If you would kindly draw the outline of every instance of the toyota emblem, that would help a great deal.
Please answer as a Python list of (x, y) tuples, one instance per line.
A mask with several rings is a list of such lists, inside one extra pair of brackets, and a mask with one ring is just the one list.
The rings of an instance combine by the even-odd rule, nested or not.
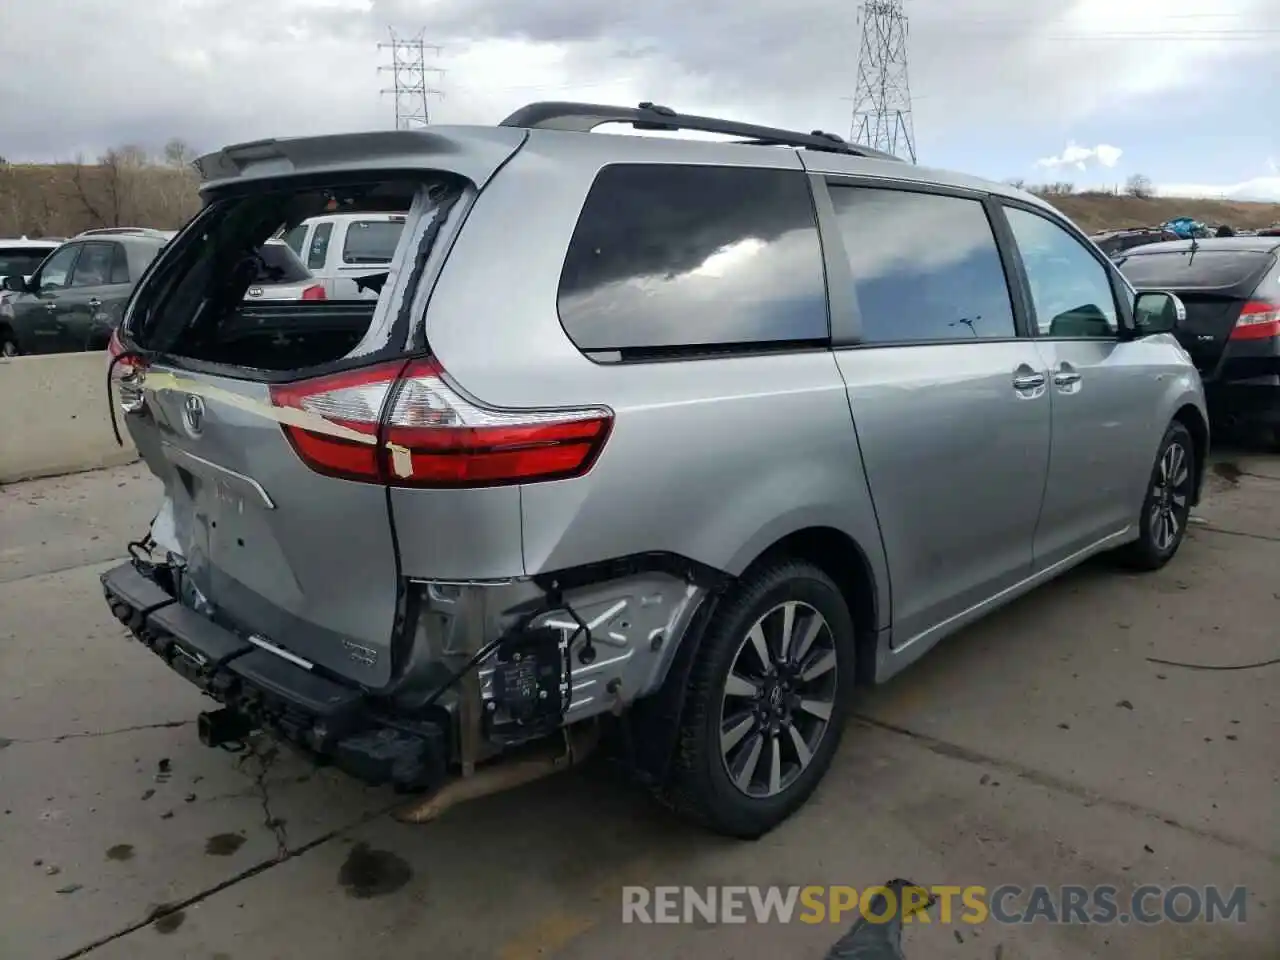
[(260, 297), (264, 293), (262, 286), (253, 286), (248, 289), (248, 296), (253, 297)]
[(189, 434), (194, 437), (200, 435), (202, 431), (205, 412), (205, 404), (201, 397), (193, 394), (188, 396), (184, 402), (183, 413), (184, 424)]

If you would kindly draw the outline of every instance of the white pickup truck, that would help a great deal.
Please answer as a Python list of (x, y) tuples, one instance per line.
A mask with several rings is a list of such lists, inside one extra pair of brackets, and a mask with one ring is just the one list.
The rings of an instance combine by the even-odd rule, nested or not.
[(405, 215), (386, 213), (347, 213), (343, 214), (325, 214), (307, 219), (283, 235), (282, 239), (296, 253), (316, 279), (324, 286), (327, 299), (377, 299), (377, 290), (358, 289), (355, 278), (368, 276), (391, 263), (406, 220)]

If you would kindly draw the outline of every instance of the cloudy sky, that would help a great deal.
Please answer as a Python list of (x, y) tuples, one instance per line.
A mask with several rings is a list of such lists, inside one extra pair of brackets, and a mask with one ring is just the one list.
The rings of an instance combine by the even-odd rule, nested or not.
[[(442, 49), (430, 59), (445, 72), (432, 81), (445, 95), (431, 98), (432, 122), (492, 123), (525, 102), (547, 99), (666, 103), (686, 112), (711, 113), (848, 135), (859, 42), (857, 0), (647, 0), (643, 3), (585, 0), (0, 0), (0, 154), (11, 161), (91, 158), (109, 146), (131, 142), (156, 148), (175, 135), (202, 149), (260, 137), (392, 126), (393, 98), (382, 94), (390, 53), (377, 47), (391, 26), (410, 36), (422, 30)], [(916, 142), (921, 162), (999, 179), (1054, 180), (1086, 185), (1116, 184), (1142, 172), (1167, 192), (1280, 198), (1280, 129), (1274, 92), (1280, 89), (1280, 0), (906, 0)]]

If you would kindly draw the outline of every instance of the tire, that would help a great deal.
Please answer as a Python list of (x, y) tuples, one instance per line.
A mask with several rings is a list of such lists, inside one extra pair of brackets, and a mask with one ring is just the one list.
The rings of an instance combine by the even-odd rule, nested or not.
[[(1166, 565), (1177, 552), (1185, 536), (1191, 507), (1191, 496), (1198, 467), (1194, 444), (1190, 433), (1182, 423), (1174, 421), (1168, 428), (1162, 440), (1145, 492), (1141, 513), (1138, 539), (1121, 549), (1119, 556), (1124, 565), (1139, 571), (1155, 571)], [(1173, 470), (1173, 484), (1167, 482), (1166, 474)]]
[(18, 356), (20, 352), (17, 341), (12, 332), (7, 328), (0, 328), (0, 358), (9, 358)]
[[(661, 796), (676, 812), (717, 833), (742, 839), (757, 839), (781, 823), (805, 803), (827, 771), (839, 743), (855, 678), (855, 635), (852, 617), (840, 590), (822, 570), (803, 561), (785, 559), (749, 575), (732, 590), (709, 625), (694, 659), (670, 779)], [(790, 615), (792, 627), (791, 663), (777, 666), (782, 628)], [(760, 662), (756, 627), (774, 660), (772, 677)], [(754, 755), (754, 774), (741, 775)], [(816, 625), (815, 635), (809, 639), (809, 625)]]

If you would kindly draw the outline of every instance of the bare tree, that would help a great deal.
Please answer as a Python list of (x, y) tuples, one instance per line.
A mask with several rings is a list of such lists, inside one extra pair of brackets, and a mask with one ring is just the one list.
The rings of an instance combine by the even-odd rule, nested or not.
[(1139, 173), (1135, 173), (1126, 180), (1125, 193), (1131, 197), (1142, 199), (1151, 199), (1154, 195), (1154, 187), (1149, 177)]
[(186, 169), (195, 158), (195, 152), (188, 143), (180, 138), (175, 137), (167, 141), (163, 149), (163, 153), (166, 163), (176, 169)]

